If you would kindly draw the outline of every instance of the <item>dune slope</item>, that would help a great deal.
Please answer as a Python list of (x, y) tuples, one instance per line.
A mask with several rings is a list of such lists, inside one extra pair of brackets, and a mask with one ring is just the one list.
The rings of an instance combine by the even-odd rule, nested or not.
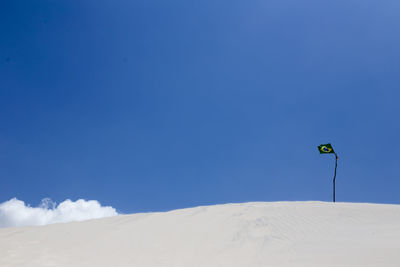
[(258, 202), (198, 207), (167, 212), (126, 215), (80, 222), (47, 225), (38, 227), (20, 227), (0, 229), (0, 266), (57, 266), (61, 267), (80, 266), (100, 267), (105, 266), (172, 267), (225, 266), (229, 267), (274, 266), (375, 266), (400, 266), (400, 205), (391, 205), (307, 202), (280, 202), (264, 203)]

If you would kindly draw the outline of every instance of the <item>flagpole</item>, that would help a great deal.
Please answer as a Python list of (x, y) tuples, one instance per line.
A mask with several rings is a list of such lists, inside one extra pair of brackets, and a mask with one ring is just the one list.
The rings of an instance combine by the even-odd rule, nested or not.
[(333, 181), (333, 202), (335, 202), (336, 201), (335, 196), (335, 186), (337, 167), (338, 155), (337, 155), (332, 146), (329, 142), (328, 144), (322, 144), (318, 146), (318, 151), (319, 149), (320, 154), (334, 154), (335, 156), (335, 167)]
[(335, 155), (335, 168), (334, 172), (333, 185), (333, 202), (335, 202), (335, 183), (336, 177), (337, 163), (338, 157), (336, 153), (334, 153)]

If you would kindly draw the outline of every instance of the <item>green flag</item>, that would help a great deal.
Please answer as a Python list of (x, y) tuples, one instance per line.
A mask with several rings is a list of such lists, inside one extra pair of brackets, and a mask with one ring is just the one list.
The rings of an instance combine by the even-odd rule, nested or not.
[(331, 144), (329, 143), (327, 144), (322, 144), (318, 146), (318, 149), (321, 155), (322, 154), (335, 153)]

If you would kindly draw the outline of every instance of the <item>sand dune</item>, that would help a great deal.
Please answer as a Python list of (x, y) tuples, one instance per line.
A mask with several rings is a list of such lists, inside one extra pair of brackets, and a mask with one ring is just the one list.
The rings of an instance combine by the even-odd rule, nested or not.
[(308, 202), (281, 202), (263, 203), (259, 202), (198, 207), (167, 212), (126, 215), (80, 222), (65, 223), (42, 226), (5, 228), (0, 229), (0, 266), (58, 266), (62, 267), (81, 266), (100, 267), (105, 266), (172, 267), (225, 266), (229, 267), (276, 266), (361, 266), (365, 267), (400, 266), (400, 205), (390, 205)]

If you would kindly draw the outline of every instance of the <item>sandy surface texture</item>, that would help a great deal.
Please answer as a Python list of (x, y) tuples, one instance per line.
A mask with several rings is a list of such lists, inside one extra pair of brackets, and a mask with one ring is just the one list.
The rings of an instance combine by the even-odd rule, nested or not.
[(101, 267), (105, 266), (120, 267), (136, 266), (141, 267), (203, 267), (224, 266), (228, 267), (305, 266), (309, 267), (338, 266), (382, 267), (387, 266), (400, 267), (400, 205), (354, 204), (348, 203), (298, 202), (279, 202), (265, 203), (254, 203), (232, 204), (198, 207), (167, 212), (125, 215), (81, 222), (63, 223), (43, 226), (6, 228), (0, 229), (0, 266), (24, 266), (35, 267), (56, 266), (63, 267), (80, 266)]

